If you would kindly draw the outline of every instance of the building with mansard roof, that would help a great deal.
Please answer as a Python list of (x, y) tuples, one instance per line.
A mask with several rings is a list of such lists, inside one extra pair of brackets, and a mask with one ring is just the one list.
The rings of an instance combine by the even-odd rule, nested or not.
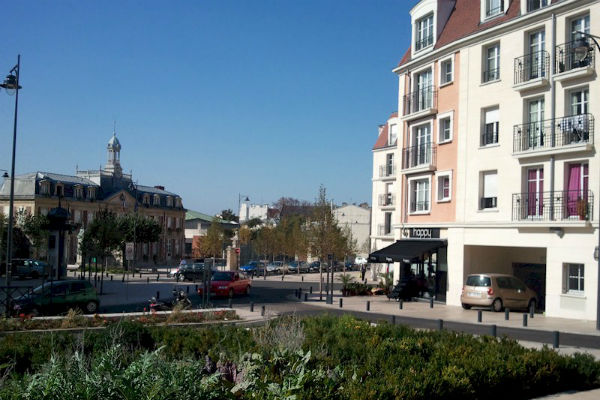
[[(45, 215), (59, 204), (69, 212), (69, 222), (77, 227), (75, 231), (67, 235), (64, 242), (65, 262), (74, 265), (77, 261), (77, 236), (81, 229), (85, 229), (100, 209), (108, 209), (118, 214), (124, 214), (136, 212), (158, 222), (163, 229), (158, 242), (138, 245), (136, 251), (136, 266), (163, 264), (173, 264), (179, 262), (184, 250), (184, 232), (185, 210), (180, 196), (167, 190), (162, 186), (147, 186), (135, 183), (130, 174), (124, 174), (120, 162), (121, 145), (115, 133), (107, 144), (107, 163), (102, 169), (85, 171), (77, 170), (75, 175), (65, 175), (56, 173), (36, 171), (16, 176), (14, 188), (14, 212)], [(7, 215), (9, 211), (10, 177), (3, 182), (0, 188), (0, 211)]]

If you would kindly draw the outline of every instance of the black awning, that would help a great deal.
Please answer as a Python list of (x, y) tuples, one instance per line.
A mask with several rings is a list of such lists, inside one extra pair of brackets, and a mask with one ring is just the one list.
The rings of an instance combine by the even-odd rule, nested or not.
[(374, 252), (369, 255), (369, 261), (377, 263), (386, 263), (406, 261), (407, 262), (416, 258), (420, 258), (423, 254), (447, 245), (447, 241), (440, 239), (406, 239), (402, 240), (399, 240), (389, 246)]

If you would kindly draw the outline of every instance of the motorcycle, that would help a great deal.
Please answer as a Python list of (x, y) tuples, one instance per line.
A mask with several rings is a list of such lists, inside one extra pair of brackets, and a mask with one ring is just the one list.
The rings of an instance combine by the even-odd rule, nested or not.
[(187, 295), (183, 290), (179, 291), (177, 289), (173, 289), (173, 294), (172, 299), (168, 302), (160, 302), (153, 296), (149, 301), (149, 307), (150, 311), (170, 311), (176, 307), (180, 307), (185, 310), (191, 308), (192, 304)]

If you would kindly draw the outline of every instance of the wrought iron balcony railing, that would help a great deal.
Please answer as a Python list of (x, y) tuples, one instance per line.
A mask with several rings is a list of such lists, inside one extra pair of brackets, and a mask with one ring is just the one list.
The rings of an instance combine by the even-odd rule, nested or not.
[(550, 57), (548, 52), (544, 51), (539, 51), (514, 59), (514, 83), (517, 84), (523, 83), (534, 79), (547, 77), (549, 73)]
[(425, 37), (424, 36), (421, 40), (417, 40), (415, 43), (415, 51), (418, 51), (424, 48), (433, 44), (433, 35), (429, 35)]
[[(556, 46), (556, 55), (555, 74), (558, 74), (580, 68), (589, 67), (594, 67), (595, 55), (595, 48), (586, 38), (581, 38), (576, 40)], [(577, 53), (575, 49), (579, 47), (582, 43), (588, 45), (588, 51), (582, 55)]]
[(429, 205), (430, 205), (429, 201), (411, 201), (410, 206), (410, 213), (428, 212), (430, 208)]
[(380, 194), (378, 198), (378, 202), (380, 207), (394, 206), (395, 204), (395, 197), (394, 195), (390, 193), (385, 193), (387, 194)]
[(485, 83), (485, 82), (489, 82), (497, 80), (501, 79), (500, 78), (500, 68), (493, 68), (495, 69), (490, 69), (483, 71), (482, 81)]
[(403, 169), (405, 169), (430, 166), (435, 167), (436, 163), (436, 146), (431, 143), (426, 143), (426, 144), (404, 148), (403, 151)]
[(404, 106), (403, 115), (408, 115), (429, 109), (437, 108), (437, 89), (436, 91), (433, 85), (428, 87), (424, 88), (408, 94), (403, 97), (404, 102)]
[(512, 221), (559, 221), (582, 220), (589, 221), (593, 219), (593, 210), (594, 198), (593, 193), (589, 190), (570, 190), (565, 191), (520, 193), (513, 194), (512, 199)]
[[(594, 117), (590, 114), (582, 114), (580, 115), (568, 116), (560, 118), (551, 119), (514, 126), (513, 141), (513, 152), (517, 153), (520, 152), (536, 150), (545, 150), (553, 148), (559, 148), (576, 144), (594, 143)], [(554, 127), (554, 136), (551, 134)]]
[(391, 177), (395, 176), (396, 172), (396, 166), (392, 164), (387, 164), (383, 165), (379, 165), (379, 176), (380, 178)]

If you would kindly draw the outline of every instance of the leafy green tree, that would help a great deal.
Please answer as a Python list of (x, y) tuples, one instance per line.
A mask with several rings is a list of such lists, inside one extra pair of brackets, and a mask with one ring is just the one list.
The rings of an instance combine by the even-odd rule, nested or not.
[(227, 210), (222, 210), (220, 214), (221, 219), (225, 220), (226, 221), (230, 221), (239, 222), (239, 217), (235, 215), (233, 211), (230, 209), (225, 209)]
[(49, 221), (46, 215), (32, 215), (26, 213), (18, 219), (20, 228), (29, 240), (33, 251), (33, 258), (40, 258), (41, 253), (47, 246), (49, 235), (49, 229), (48, 231)]
[(224, 243), (224, 231), (216, 216), (212, 221), (207, 233), (206, 237), (203, 238), (200, 248), (202, 256), (207, 257), (221, 257)]
[(139, 214), (127, 214), (118, 218), (119, 228), (123, 235), (123, 243), (131, 242), (140, 243), (150, 243), (159, 241), (162, 229), (157, 221)]

